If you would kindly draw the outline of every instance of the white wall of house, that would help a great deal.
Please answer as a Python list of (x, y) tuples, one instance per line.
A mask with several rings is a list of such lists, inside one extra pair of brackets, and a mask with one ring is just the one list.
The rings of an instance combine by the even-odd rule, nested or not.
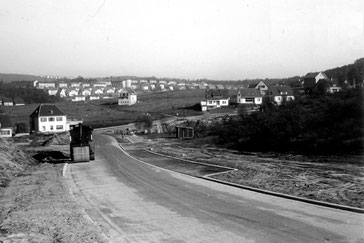
[(279, 105), (280, 105), (285, 101), (292, 101), (294, 100), (294, 96), (274, 96), (273, 101), (274, 101)]
[(48, 132), (52, 133), (61, 132), (67, 131), (67, 125), (66, 127), (67, 121), (66, 116), (41, 116), (43, 117), (38, 117), (34, 118), (35, 120), (35, 130), (43, 133), (47, 133)]
[(90, 90), (86, 89), (88, 90), (83, 90), (82, 93), (83, 96), (87, 96), (91, 95), (91, 90)]
[(1, 128), (0, 126), (0, 137), (12, 137), (12, 128)]
[(78, 90), (70, 90), (68, 94), (69, 97), (77, 96), (78, 94)]
[(66, 83), (59, 83), (59, 87), (62, 88), (67, 88), (68, 86), (68, 84)]
[(103, 94), (103, 89), (95, 89), (94, 92), (96, 94)]
[(90, 100), (98, 100), (101, 98), (98, 96), (90, 96), (90, 98), (89, 96)]
[(219, 100), (204, 100), (200, 102), (201, 106), (201, 110), (204, 111), (211, 109), (218, 108), (219, 108), (223, 106), (228, 106), (229, 104), (229, 99), (221, 99)]
[(237, 103), (242, 104), (255, 104), (259, 105), (262, 104), (262, 97), (239, 97), (238, 95), (237, 99)]
[(49, 89), (48, 92), (49, 95), (56, 95), (58, 91), (57, 89)]
[(319, 72), (315, 78), (316, 82), (316, 84), (319, 80), (323, 79), (326, 79), (326, 77), (321, 71), (320, 74)]
[(136, 103), (137, 101), (137, 96), (136, 94), (128, 93), (124, 93), (121, 95), (123, 96), (118, 98), (118, 105), (132, 105)]
[(73, 96), (75, 97), (71, 100), (73, 101), (77, 101), (75, 102), (80, 101), (85, 101), (86, 99), (86, 97), (84, 96)]

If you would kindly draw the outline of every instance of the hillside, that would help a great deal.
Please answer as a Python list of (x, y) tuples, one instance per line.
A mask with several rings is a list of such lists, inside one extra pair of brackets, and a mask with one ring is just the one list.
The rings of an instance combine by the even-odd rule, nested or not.
[(39, 76), (26, 74), (10, 74), (0, 73), (0, 81), (2, 81), (6, 83), (14, 81), (18, 81), (22, 80), (27, 81), (32, 81), (41, 79), (43, 77)]
[(342, 84), (346, 79), (351, 85), (352, 83), (353, 85), (354, 79), (356, 83), (361, 82), (363, 82), (364, 78), (364, 58), (361, 58), (356, 60), (353, 64), (346, 65), (339, 67), (338, 67), (324, 71), (326, 75), (330, 78), (336, 79)]

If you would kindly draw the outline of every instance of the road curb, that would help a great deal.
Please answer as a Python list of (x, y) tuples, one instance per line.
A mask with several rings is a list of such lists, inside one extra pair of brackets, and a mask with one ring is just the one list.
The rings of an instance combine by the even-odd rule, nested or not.
[(278, 197), (303, 202), (315, 205), (323, 206), (325, 207), (337, 209), (345, 211), (348, 211), (357, 213), (364, 214), (364, 209), (342, 205), (331, 203), (315, 200), (291, 195), (280, 193), (270, 191), (242, 185), (229, 182), (212, 178), (206, 176), (204, 177), (200, 177), (200, 178), (222, 184), (234, 187), (252, 191), (260, 193)]

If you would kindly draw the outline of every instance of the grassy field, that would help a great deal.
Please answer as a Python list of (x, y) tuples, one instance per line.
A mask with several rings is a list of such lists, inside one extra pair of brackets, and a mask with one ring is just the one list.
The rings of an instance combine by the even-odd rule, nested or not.
[[(126, 124), (132, 122), (139, 115), (143, 113), (150, 113), (154, 119), (160, 119), (167, 115), (174, 115), (183, 116), (198, 115), (202, 113), (197, 110), (199, 106), (196, 106), (204, 96), (205, 90), (194, 90), (176, 91), (153, 93), (143, 93), (138, 95), (138, 103), (132, 106), (118, 106), (116, 98), (104, 100), (81, 102), (69, 102), (71, 101), (56, 103), (59, 108), (67, 114), (68, 118), (72, 118), (83, 119), (85, 124), (91, 125), (95, 127), (102, 127)], [(4, 107), (0, 108), (10, 117), (13, 124), (18, 123), (29, 123), (29, 116), (36, 108), (40, 104), (32, 104), (23, 106)], [(235, 91), (231, 91), (231, 96)]]

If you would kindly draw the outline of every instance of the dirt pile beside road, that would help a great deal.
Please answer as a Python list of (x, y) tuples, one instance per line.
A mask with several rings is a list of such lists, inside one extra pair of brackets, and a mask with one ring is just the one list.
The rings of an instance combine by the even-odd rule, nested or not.
[(34, 164), (34, 162), (29, 155), (17, 146), (16, 147), (13, 143), (6, 139), (0, 138), (0, 188), (6, 187), (11, 180), (17, 176), (21, 176), (25, 172), (27, 168)]
[[(82, 210), (80, 206), (74, 199), (70, 192), (66, 182), (62, 175), (63, 164), (59, 163), (54, 164), (50, 163), (37, 163), (31, 156), (39, 150), (55, 150), (58, 146), (62, 151), (62, 145), (58, 144), (64, 140), (60, 138), (49, 137), (52, 141), (39, 147), (34, 147), (34, 139), (30, 138), (24, 139), (20, 141), (12, 139), (4, 140), (0, 140), (0, 179), (2, 187), (0, 189), (0, 242), (107, 242), (106, 238), (102, 236), (98, 227), (86, 218), (86, 214)], [(44, 139), (37, 137), (39, 144)], [(63, 145), (65, 152), (67, 149), (67, 145)]]

